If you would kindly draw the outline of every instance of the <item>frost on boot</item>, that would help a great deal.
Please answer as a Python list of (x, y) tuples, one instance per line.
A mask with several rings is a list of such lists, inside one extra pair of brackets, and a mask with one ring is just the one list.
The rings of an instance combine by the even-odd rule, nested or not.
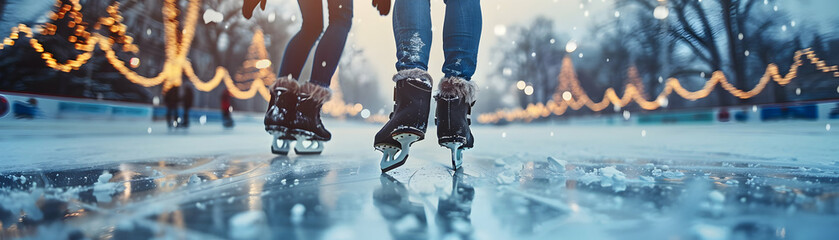
[(477, 84), (462, 78), (452, 77), (442, 79), (439, 85), (439, 90), (435, 96), (437, 103), (435, 122), (437, 126), (438, 145), (448, 148), (452, 151), (452, 164), (454, 169), (460, 168), (462, 160), (462, 151), (474, 147), (474, 138), (470, 129), (471, 121), (470, 117), (471, 109), (475, 102), (477, 97)]
[(384, 153), (381, 163), (381, 168), (384, 173), (402, 165), (408, 156), (410, 145), (415, 142), (424, 139), (427, 126), (431, 95), (432, 81), (430, 76), (426, 71), (419, 69), (402, 70), (393, 76), (396, 83), (394, 90), (394, 109), (390, 116), (390, 119), (376, 135), (374, 141), (374, 148)]

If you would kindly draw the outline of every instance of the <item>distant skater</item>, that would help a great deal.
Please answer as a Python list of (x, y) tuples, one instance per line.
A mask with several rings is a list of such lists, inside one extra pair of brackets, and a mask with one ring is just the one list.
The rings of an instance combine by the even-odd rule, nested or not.
[(182, 107), (183, 105), (182, 122), (178, 127), (188, 128), (190, 123), (190, 112), (193, 105), (194, 99), (194, 90), (191, 85), (186, 84), (182, 86)]
[[(323, 142), (331, 140), (331, 133), (323, 126), (320, 114), (322, 106), (331, 96), (330, 81), (337, 68), (352, 23), (353, 11), (353, 0), (327, 0), (328, 26), (324, 32), (323, 3), (318, 0), (297, 0), (302, 16), (302, 27), (291, 39), (286, 48), (280, 68), (279, 77), (271, 88), (271, 97), (264, 121), (266, 131), (274, 137), (272, 148), (272, 153), (284, 155), (289, 152), (291, 142), (296, 141), (295, 152), (299, 154), (320, 154), (323, 150)], [(309, 53), (317, 41), (311, 75), (309, 81), (300, 81), (299, 78)], [(249, 18), (258, 4), (264, 10), (265, 0), (245, 0), (243, 6), (244, 17)]]
[(232, 97), (231, 93), (225, 88), (221, 95), (221, 100), (220, 109), (222, 120), (223, 127), (227, 128), (231, 128), (235, 125), (232, 117), (232, 104), (231, 106)]
[(180, 99), (179, 92), (179, 87), (173, 87), (169, 89), (164, 93), (164, 100), (166, 107), (166, 118), (168, 128), (173, 128), (178, 126), (178, 111)]

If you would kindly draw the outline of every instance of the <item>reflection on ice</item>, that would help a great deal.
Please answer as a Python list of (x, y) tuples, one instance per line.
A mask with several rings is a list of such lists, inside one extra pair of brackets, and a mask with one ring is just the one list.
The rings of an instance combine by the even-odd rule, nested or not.
[(409, 165), (381, 176), (375, 162), (363, 158), (263, 156), (229, 157), (225, 156), (167, 159), (155, 162), (128, 163), (63, 170), (6, 173), (0, 177), (0, 220), (2, 237), (61, 238), (72, 237), (130, 239), (168, 238), (233, 239), (550, 239), (557, 237), (600, 239), (646, 239), (652, 237), (691, 239), (815, 239), (839, 233), (833, 226), (839, 224), (839, 176), (837, 169), (824, 166), (793, 166), (782, 163), (756, 160), (626, 159), (584, 159), (569, 157), (559, 158), (517, 153), (510, 156), (468, 159), (459, 171), (432, 164)]
[[(389, 232), (394, 239), (472, 239), (471, 207), (475, 194), (475, 189), (465, 181), (465, 175), (460, 168), (451, 178), (451, 192), (447, 195), (439, 195), (435, 212), (428, 202), (414, 200), (410, 198), (424, 198), (417, 192), (412, 192), (401, 182), (386, 174), (381, 174), (380, 178), (381, 186), (373, 192), (374, 204), (378, 209), (383, 218), (387, 220)], [(427, 212), (434, 213), (434, 222), (426, 216)]]

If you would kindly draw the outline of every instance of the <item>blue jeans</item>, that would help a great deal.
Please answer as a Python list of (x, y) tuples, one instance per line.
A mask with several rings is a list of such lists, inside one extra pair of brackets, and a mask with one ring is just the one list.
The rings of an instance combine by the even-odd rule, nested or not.
[(299, 79), (300, 75), (310, 51), (316, 41), (320, 38), (314, 57), (310, 82), (328, 88), (332, 77), (335, 72), (345, 45), (346, 40), (352, 24), (353, 10), (352, 0), (327, 0), (329, 14), (329, 24), (324, 33), (323, 28), (323, 5), (321, 0), (297, 0), (302, 14), (302, 26), (299, 32), (289, 41), (281, 64), (279, 76), (283, 77), (290, 75), (295, 79)]
[[(445, 18), (443, 30), (443, 46), (445, 61), (442, 68), (445, 77), (458, 77), (470, 80), (476, 69), (477, 55), (482, 27), (482, 17), (480, 5), (480, 0), (443, 0), (446, 4)], [(398, 71), (416, 68), (428, 70), (429, 55), (432, 38), (430, 8), (430, 0), (396, 0), (393, 9), (393, 29), (397, 47), (397, 60), (396, 67)]]

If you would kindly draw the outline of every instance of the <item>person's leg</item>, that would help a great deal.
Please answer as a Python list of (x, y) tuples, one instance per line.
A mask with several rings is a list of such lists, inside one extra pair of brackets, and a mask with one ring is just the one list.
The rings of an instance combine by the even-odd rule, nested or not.
[(424, 139), (427, 126), (432, 86), (432, 79), (427, 72), (432, 35), (431, 29), (430, 6), (430, 0), (396, 0), (393, 9), (393, 30), (397, 48), (396, 53), (398, 60), (396, 64), (397, 73), (392, 77), (395, 82), (394, 95), (395, 106), (390, 119), (374, 137), (374, 148), (384, 154), (379, 166), (384, 173), (400, 166), (405, 163), (409, 154), (411, 144)]
[(470, 123), (471, 106), (475, 103), (477, 91), (477, 85), (470, 80), (475, 71), (477, 59), (478, 46), (480, 41), (482, 18), (479, 0), (451, 0), (446, 2), (447, 6), (443, 32), (443, 45), (445, 61), (442, 70), (445, 76), (439, 83), (438, 91), (435, 97), (437, 104), (436, 116), (438, 144), (450, 149), (452, 154), (452, 168), (459, 169), (462, 163), (462, 151), (474, 147), (474, 138), (469, 127)]
[(443, 45), (445, 60), (442, 70), (446, 78), (453, 77), (462, 78), (466, 80), (470, 80), (475, 71), (477, 59), (477, 53), (481, 35), (482, 25), (482, 18), (480, 4), (480, 0), (446, 0), (446, 6), (445, 20), (443, 30)]
[(173, 108), (169, 106), (167, 106), (166, 112), (166, 116), (167, 126), (172, 127), (173, 125), (173, 119), (174, 121), (173, 114)]
[(345, 46), (346, 40), (352, 24), (353, 12), (353, 0), (327, 0), (329, 15), (329, 23), (320, 41), (317, 46), (314, 57), (311, 78), (311, 83), (328, 88), (330, 84), (331, 79), (337, 68), (343, 51)]
[(396, 0), (393, 7), (393, 30), (397, 48), (396, 54), (398, 60), (396, 64), (397, 71), (408, 70), (417, 68), (427, 72), (428, 61), (432, 40), (430, 8), (430, 0)]
[(297, 0), (302, 14), (302, 26), (300, 30), (289, 42), (286, 48), (281, 64), (279, 76), (284, 77), (290, 75), (295, 79), (299, 79), (300, 74), (305, 64), (305, 62), (311, 49), (320, 36), (323, 30), (323, 9), (322, 2), (317, 0)]
[(185, 107), (184, 109), (183, 116), (183, 123), (184, 127), (188, 127), (190, 122), (189, 118), (190, 112), (190, 108)]

